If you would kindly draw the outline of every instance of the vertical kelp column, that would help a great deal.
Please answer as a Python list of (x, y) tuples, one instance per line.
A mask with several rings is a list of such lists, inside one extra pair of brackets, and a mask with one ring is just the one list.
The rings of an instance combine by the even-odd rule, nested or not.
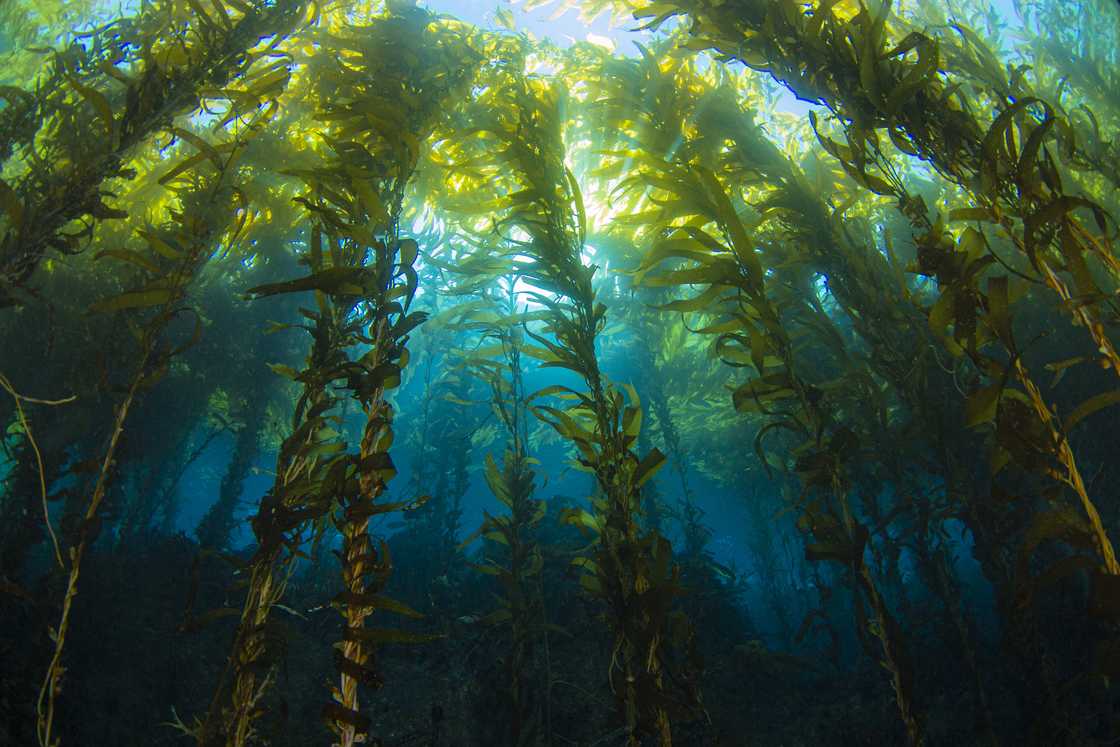
[(491, 492), (509, 512), (495, 516), (485, 512), (483, 524), (463, 542), (464, 546), (479, 537), (487, 542), (485, 562), (473, 566), (480, 572), (496, 577), (504, 590), (497, 609), (483, 618), (484, 623), (509, 626), (509, 652), (504, 660), (508, 678), (509, 720), (509, 744), (521, 745), (551, 742), (549, 683), (535, 687), (530, 680), (534, 650), (544, 634), (546, 623), (542, 596), (538, 592), (544, 559), (535, 534), (546, 512), (546, 502), (533, 497), (536, 486), (532, 465), (538, 462), (529, 453), (529, 405), (524, 383), (524, 334), (521, 328), (533, 317), (532, 313), (518, 313), (512, 278), (504, 280), (506, 294), (500, 287), (484, 298), (452, 310), (454, 321), (451, 328), (479, 336), (480, 348), (464, 351), (458, 364), (467, 373), (485, 383), (490, 391), (490, 403), (506, 432), (507, 444), (500, 468), (492, 455), (487, 454), (484, 475)]
[[(1058, 484), (1062, 490), (1041, 493), (1045, 508), (1031, 513), (1014, 572), (1016, 591), (998, 600), (1009, 622), (1009, 639), (1025, 658), (1037, 661), (1044, 688), (1052, 688), (1025, 601), (1038, 583), (1094, 566), (1090, 611), (1114, 620), (1120, 564), (1095, 502), (1091, 499), (1069, 440), (1069, 431), (1086, 417), (1119, 401), (1116, 391), (1100, 392), (1059, 418), (1031, 374), (1015, 334), (1013, 307), (1031, 285), (1048, 289), (1051, 302), (1089, 334), (1084, 356), (1051, 364), (1063, 368), (1089, 361), (1120, 375), (1119, 359), (1107, 323), (1114, 316), (1113, 297), (1120, 266), (1114, 253), (1115, 222), (1094, 198), (1070, 186), (1096, 170), (1106, 180), (1114, 179), (1109, 158), (1102, 158), (1095, 118), (1080, 116), (1079, 124), (1017, 80), (1025, 70), (1004, 72), (982, 40), (961, 25), (952, 31), (965, 39), (942, 65), (940, 41), (921, 31), (900, 35), (889, 2), (851, 5), (742, 2), (689, 1), (639, 11), (656, 22), (676, 13), (689, 13), (695, 47), (706, 47), (770, 74), (799, 95), (829, 108), (844, 131), (845, 144), (818, 133), (821, 144), (867, 191), (894, 198), (916, 231), (918, 273), (937, 279), (938, 300), (929, 311), (929, 324), (955, 358), (965, 358), (990, 382), (973, 390), (966, 403), (965, 423), (989, 433), (993, 477), (1013, 464), (1017, 474)], [(898, 168), (896, 151), (925, 162), (967, 197), (963, 206), (932, 218), (923, 198), (910, 194)], [(1031, 555), (1041, 542), (1055, 539), (1075, 551), (1091, 549), (1095, 563), (1083, 556), (1052, 566), (1044, 577), (1030, 578)], [(1063, 730), (1054, 697), (1042, 695), (1027, 705), (1044, 729)], [(980, 114), (962, 92), (962, 83), (981, 80), (990, 104)], [(1008, 505), (1001, 497), (1020, 492), (1019, 479), (1003, 479), (1011, 488), (993, 485), (991, 502)], [(1111, 672), (1114, 641), (1104, 643), (1096, 666)], [(973, 505), (974, 516), (986, 513), (985, 506)], [(949, 225), (970, 222), (962, 231)]]
[[(859, 605), (869, 605), (904, 726), (913, 745), (925, 740), (900, 627), (895, 621), (863, 555), (870, 534), (849, 504), (854, 482), (846, 473), (855, 462), (855, 423), (844, 422), (833, 400), (840, 400), (844, 390), (860, 388), (860, 370), (827, 382), (829, 397), (818, 384), (823, 371), (813, 372), (807, 356), (810, 345), (828, 353), (843, 343), (825, 314), (807, 300), (812, 295), (785, 257), (799, 243), (798, 232), (779, 222), (766, 226), (774, 211), (749, 224), (733, 207), (740, 190), (727, 186), (728, 175), (723, 167), (726, 140), (697, 126), (721, 102), (684, 68), (663, 70), (651, 57), (609, 70), (596, 82), (591, 106), (614, 128), (631, 133), (633, 147), (610, 154), (614, 162), (630, 164), (630, 169), (603, 168), (602, 176), (620, 178), (613, 191), (638, 213), (626, 221), (637, 225), (635, 240), (646, 249), (634, 281), (652, 286), (700, 290), (700, 294), (663, 303), (662, 309), (704, 315), (698, 333), (713, 335), (712, 351), (726, 363), (756, 374), (733, 393), (735, 409), (762, 416), (754, 446), (768, 472), (772, 465), (764, 447), (767, 438), (784, 435), (799, 444), (793, 451), (803, 490), (796, 502), (800, 524), (811, 539), (810, 560), (834, 560), (843, 563)], [(676, 75), (683, 84), (667, 85)], [(790, 333), (793, 326), (808, 332)]]
[[(139, 344), (134, 367), (125, 380), (125, 394), (118, 404), (109, 437), (98, 460), (94, 481), (84, 511), (76, 545), (68, 549), (69, 569), (59, 622), (53, 635), (55, 646), (39, 696), (37, 733), (41, 745), (52, 746), (58, 743), (54, 733), (56, 700), (63, 686), (62, 657), (83, 558), (99, 533), (101, 522), (99, 511), (110, 485), (115, 456), (130, 413), (143, 391), (156, 385), (167, 372), (173, 359), (196, 341), (201, 332), (201, 319), (188, 303), (189, 286), (211, 255), (221, 246), (235, 246), (251, 214), (244, 194), (232, 184), (237, 176), (236, 161), (247, 139), (263, 123), (256, 122), (219, 148), (198, 140), (207, 156), (188, 169), (173, 169), (178, 199), (168, 209), (169, 219), (163, 224), (139, 230), (137, 247), (105, 249), (97, 254), (98, 260), (122, 262), (124, 266), (138, 268), (126, 291), (95, 304), (92, 311), (104, 313), (120, 312), (131, 317), (127, 322)], [(169, 328), (178, 318), (194, 314), (194, 334), (184, 342), (168, 339)]]
[[(359, 26), (346, 25), (314, 38), (318, 53), (308, 61), (310, 74), (319, 82), (316, 120), (325, 123), (321, 138), (327, 147), (314, 165), (285, 172), (303, 181), (307, 191), (297, 199), (310, 219), (306, 277), (251, 289), (257, 297), (314, 290), (319, 310), (307, 312), (315, 341), (309, 367), (301, 372), (274, 367), (305, 386), (293, 434), (284, 445), (277, 481), (253, 522), (260, 546), (231, 661), (236, 678), (228, 708), (217, 705), (226, 698), (218, 691), (204, 740), (241, 746), (252, 734), (251, 722), (268, 678), (259, 681), (260, 632), (282, 589), (282, 575), (310, 526), (331, 516), (342, 537), (342, 591), (333, 601), (345, 619), (335, 658), (340, 680), (323, 714), (343, 746), (364, 741), (371, 722), (359, 709), (358, 686), (380, 686), (375, 657), (376, 644), (416, 639), (401, 631), (367, 628), (364, 621), (377, 609), (414, 616), (414, 611), (381, 595), (392, 567), (385, 543), (375, 550), (367, 529), (371, 517), (401, 508), (400, 504), (378, 503), (395, 471), (390, 455), (393, 412), (385, 393), (399, 385), (402, 367), (408, 363), (408, 334), (425, 320), (425, 313), (408, 311), (417, 289), (417, 242), (401, 236), (399, 222), (405, 188), (416, 167), (420, 149), (444, 109), (470, 79), (478, 60), (460, 28), (415, 9), (404, 9)], [(340, 384), (361, 407), (366, 419), (357, 453), (347, 452), (336, 431), (325, 427), (324, 415), (337, 400), (328, 390)]]
[[(596, 268), (583, 263), (586, 222), (579, 187), (564, 161), (560, 91), (539, 79), (525, 77), (518, 68), (523, 62), (520, 50), (510, 49), (512, 61), (488, 71), (478, 108), (452, 153), (448, 181), (460, 189), (458, 208), (472, 215), (495, 213), (494, 232), (490, 236), (514, 261), (514, 278), (532, 288), (524, 296), (542, 308), (544, 333), (527, 332), (540, 345), (525, 349), (551, 367), (574, 373), (585, 387), (582, 391), (558, 384), (532, 394), (530, 399), (555, 396), (571, 404), (564, 408), (534, 404), (533, 411), (576, 447), (580, 466), (595, 475), (602, 496), (593, 499), (595, 514), (574, 510), (568, 520), (593, 530), (599, 537), (593, 557), (582, 558), (584, 588), (605, 602), (614, 645), (608, 674), (629, 744), (638, 744), (644, 735), (651, 735), (661, 744), (671, 744), (670, 709), (683, 705), (672, 698), (664, 670), (665, 636), (672, 598), (680, 591), (668, 541), (654, 533), (642, 533), (640, 526), (640, 488), (666, 460), (657, 449), (641, 459), (632, 451), (641, 427), (641, 409), (634, 389), (627, 387), (630, 402), (600, 371), (594, 344), (605, 323), (606, 307), (596, 301), (592, 280)], [(499, 191), (491, 201), (472, 197), (480, 164), (485, 164), (482, 178)]]
[[(34, 109), (34, 117), (50, 117), (37, 128), (39, 134), (20, 151), (19, 169), (10, 182), (0, 181), (0, 203), (5, 219), (0, 229), (0, 307), (13, 305), (50, 248), (67, 254), (80, 251), (98, 220), (126, 218), (127, 213), (106, 203), (110, 180), (135, 177), (127, 162), (131, 151), (167, 127), (170, 120), (198, 109), (200, 98), (218, 92), (232, 82), (254, 75), (256, 101), (248, 106), (250, 112), (261, 100), (282, 89), (287, 80), (287, 62), (270, 57), (271, 50), (304, 18), (307, 0), (259, 0), (229, 4), (216, 0), (207, 12), (198, 2), (185, 6), (169, 0), (152, 3), (137, 21), (141, 36), (116, 46), (94, 71), (76, 67), (70, 55), (54, 55), (49, 75), (71, 92), (65, 105), (56, 101), (16, 104)], [(57, 90), (46, 89), (8, 96), (18, 102), (29, 96), (57, 98)], [(14, 127), (30, 127), (35, 123), (15, 122)]]

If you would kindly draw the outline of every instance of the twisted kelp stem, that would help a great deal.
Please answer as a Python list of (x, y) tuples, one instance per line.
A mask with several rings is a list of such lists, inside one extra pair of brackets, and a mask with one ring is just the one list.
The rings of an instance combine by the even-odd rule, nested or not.
[[(232, 154), (225, 163), (219, 163), (219, 174), (207, 188), (183, 198), (183, 212), (176, 214), (176, 223), (162, 240), (169, 245), (178, 244), (179, 249), (171, 251), (181, 258), (161, 280), (166, 284), (152, 297), (143, 291), (121, 294), (94, 307), (107, 311), (156, 305), (156, 313), (144, 326), (140, 336), (140, 354), (126, 394), (118, 408), (93, 489), (85, 510), (77, 544), (69, 551), (70, 569), (58, 625), (53, 634), (55, 645), (37, 700), (37, 736), (42, 747), (54, 747), (57, 743), (53, 736), (56, 699), (61, 690), (61, 678), (64, 672), (61, 662), (74, 599), (77, 593), (82, 559), (100, 530), (98, 511), (107, 491), (118, 445), (129, 413), (142, 389), (146, 387), (154, 373), (167, 365), (170, 358), (182, 350), (164, 350), (163, 333), (183, 309), (178, 305), (185, 299), (187, 289), (211, 248), (211, 243), (227, 226), (217, 224), (223, 217), (229, 219), (233, 213), (221, 210), (219, 199), (225, 192), (223, 182), (233, 158)], [(148, 370), (151, 363), (158, 364), (155, 372)], [(233, 233), (233, 239), (240, 231), (240, 224)], [(156, 241), (154, 234), (148, 234), (149, 241)], [(201, 202), (190, 204), (201, 196)]]
[(78, 544), (69, 551), (70, 569), (58, 626), (51, 632), (56, 644), (37, 698), (37, 736), (41, 747), (53, 747), (59, 743), (53, 736), (56, 699), (61, 689), (61, 678), (65, 671), (60, 663), (69, 626), (72, 604), (77, 591), (81, 562), (88, 546), (95, 537), (90, 529), (97, 520), (97, 513), (109, 483), (109, 475), (118, 443), (131, 407), (143, 382), (143, 372), (154, 350), (154, 344), (148, 344), (144, 348), (139, 361), (139, 371), (133, 380), (122, 404), (118, 406), (111, 436), (103, 457), (95, 486), (86, 508)]
[[(494, 624), (509, 623), (509, 646), (504, 665), (507, 674), (509, 703), (508, 736), (510, 745), (538, 744), (542, 713), (547, 743), (551, 741), (550, 684), (551, 666), (546, 613), (540, 585), (544, 559), (535, 533), (547, 510), (543, 501), (532, 498), (536, 488), (529, 448), (528, 424), (529, 404), (524, 385), (523, 351), (524, 339), (520, 326), (525, 323), (525, 315), (517, 313), (517, 299), (510, 282), (504, 301), (494, 309), (498, 322), (470, 322), (470, 312), (464, 315), (463, 329), (482, 329), (481, 341), (497, 340), (502, 354), (499, 360), (464, 352), (464, 368), (489, 386), (491, 403), (506, 432), (506, 445), (501, 469), (491, 455), (487, 454), (484, 475), (491, 492), (509, 511), (496, 517), (484, 512), (485, 521), (462, 545), (481, 535), (505, 562), (490, 557), (476, 569), (496, 577), (504, 589), (499, 608), (483, 619)], [(541, 698), (534, 697), (528, 680), (537, 636), (543, 639), (546, 683)]]
[[(886, 669), (890, 672), (900, 716), (912, 744), (924, 744), (924, 728), (914, 706), (915, 696), (901, 634), (863, 557), (869, 533), (849, 510), (846, 487), (840, 490), (840, 475), (852, 459), (854, 432), (837, 420), (830, 403), (813, 384), (788, 327), (790, 316), (818, 332), (831, 350), (843, 342), (819, 304), (778, 295), (785, 287), (786, 267), (756, 248), (759, 244), (735, 209), (731, 190), (708, 164), (718, 164), (715, 155), (701, 138), (680, 138), (667, 153), (661, 146), (666, 139), (655, 134), (677, 126), (682, 117), (646, 111), (644, 120), (657, 129), (648, 136), (649, 150), (642, 154), (646, 168), (623, 183), (629, 191), (658, 190), (654, 205), (683, 205), (687, 207), (655, 211), (652, 244), (634, 278), (650, 285), (708, 286), (698, 297), (665, 303), (663, 309), (717, 313), (723, 322), (704, 328), (708, 334), (719, 334), (713, 348), (725, 361), (755, 370), (757, 376), (738, 388), (732, 397), (736, 410), (765, 414), (769, 422), (760, 429), (754, 443), (760, 459), (769, 469), (762, 443), (768, 431), (785, 430), (801, 438), (796, 468), (804, 488), (796, 507), (801, 514), (799, 523), (818, 543), (806, 549), (811, 559), (843, 562), (862, 601), (865, 597), (876, 622)], [(699, 268), (650, 273), (668, 260), (683, 257), (701, 263)], [(609, 105), (628, 100), (629, 90), (610, 90), (601, 100)], [(862, 370), (843, 381), (853, 391), (859, 389)], [(653, 63), (647, 77), (655, 80), (668, 76)], [(838, 398), (838, 381), (832, 381), (832, 396)], [(678, 219), (695, 216), (692, 222), (681, 226)], [(716, 226), (719, 233), (707, 234), (706, 226)]]
[(76, 394), (63, 399), (50, 400), (28, 397), (17, 392), (6, 377), (0, 372), (0, 385), (13, 399), (20, 425), (35, 455), (38, 474), (44, 520), (45, 525), (51, 540), (56, 560), (60, 568), (65, 568), (59, 544), (51, 523), (47, 501), (47, 488), (42, 456), (29, 423), (22, 407), (22, 402), (52, 406), (59, 406), (76, 400)]
[[(373, 606), (363, 603), (368, 592), (366, 576), (372, 572), (379, 576), (375, 584), (380, 591), (392, 568), (386, 547), (383, 542), (380, 554), (374, 552), (368, 530), (369, 520), (377, 511), (374, 505), (387, 489), (387, 481), (394, 471), (387, 451), (393, 440), (392, 409), (385, 400), (385, 388), (383, 380), (375, 386), (370, 396), (362, 401), (366, 417), (359, 457), (359, 491), (353, 499), (341, 502), (342, 520), (339, 527), (343, 537), (342, 560), (342, 579), (346, 596), (343, 639), (339, 645), (340, 658), (339, 687), (334, 693), (335, 700), (342, 710), (332, 709), (329, 713), (334, 717), (341, 747), (349, 747), (364, 739), (364, 732), (368, 730), (368, 721), (361, 716), (357, 690), (361, 681), (374, 686), (380, 684), (377, 674), (368, 665), (374, 653), (363, 635), (366, 619), (373, 611)], [(390, 341), (387, 328), (388, 319), (383, 317), (376, 324), (376, 333), (372, 336), (375, 355), (371, 363), (374, 370), (390, 362), (387, 347)]]
[[(330, 496), (323, 498), (313, 488), (340, 465), (345, 467), (345, 460), (315, 458), (315, 451), (324, 451), (320, 435), (328, 426), (327, 414), (337, 402), (327, 391), (324, 370), (342, 354), (338, 320), (339, 314), (324, 296), (312, 332), (314, 341), (305, 370), (304, 388), (293, 414), (293, 432), (283, 441), (278, 455), (275, 481), (251, 522), (259, 546), (250, 563), (249, 585), (226, 668), (218, 684), (206, 718), (195, 735), (201, 745), (239, 747), (252, 735), (252, 723), (258, 712), (257, 704), (271, 682), (271, 671), (260, 677), (266, 654), (264, 632), (271, 609), (282, 597), (294, 550), (302, 541), (306, 525), (329, 510)], [(227, 704), (225, 683), (232, 671), (233, 681)]]

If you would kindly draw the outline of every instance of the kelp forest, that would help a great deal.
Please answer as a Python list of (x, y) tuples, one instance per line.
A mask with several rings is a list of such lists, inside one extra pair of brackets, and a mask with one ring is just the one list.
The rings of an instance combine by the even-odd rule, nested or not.
[(316, 745), (406, 747), (874, 746), (1105, 747), (1120, 736), (1120, 331), (1120, 3), (1100, 0), (404, 0), (0, 0), (0, 744), (46, 747)]

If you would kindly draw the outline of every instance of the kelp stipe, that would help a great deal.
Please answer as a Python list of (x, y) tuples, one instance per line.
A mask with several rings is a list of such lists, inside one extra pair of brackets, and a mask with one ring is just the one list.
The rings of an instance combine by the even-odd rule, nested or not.
[(529, 393), (525, 390), (522, 357), (526, 339), (522, 328), (534, 315), (518, 312), (511, 285), (510, 292), (463, 305), (454, 315), (453, 327), (474, 332), (493, 354), (487, 357), (478, 352), (465, 352), (458, 365), (488, 386), (492, 405), (505, 431), (506, 443), (500, 467), (492, 455), (486, 455), (485, 474), (486, 485), (508, 512), (496, 515), (484, 512), (484, 522), (462, 542), (465, 547), (479, 537), (489, 543), (483, 563), (473, 565), (478, 572), (496, 577), (504, 592), (498, 608), (482, 619), (486, 624), (509, 626), (509, 648), (505, 658), (509, 706), (508, 737), (510, 745), (546, 744), (551, 741), (550, 691), (552, 674), (546, 661), (544, 686), (530, 681), (529, 672), (535, 649), (547, 644), (548, 624), (541, 595), (537, 592), (544, 560), (537, 538), (539, 525), (546, 513), (546, 503), (533, 495), (537, 488), (532, 465), (540, 463), (529, 453)]
[[(400, 236), (399, 221), (404, 191), (418, 160), (420, 144), (434, 126), (442, 101), (470, 79), (475, 54), (462, 37), (447, 30), (430, 30), (433, 20), (421, 10), (405, 10), (321, 41), (382, 69), (376, 81), (361, 70), (331, 63), (321, 74), (332, 82), (332, 96), (321, 100), (319, 118), (335, 124), (337, 138), (326, 136), (332, 154), (319, 166), (290, 172), (306, 183), (309, 192), (297, 199), (307, 209), (312, 228), (306, 262), (312, 274), (304, 278), (251, 289), (258, 297), (314, 290), (320, 310), (304, 314), (316, 322), (313, 367), (303, 372), (280, 370), (306, 386), (293, 437), (304, 434), (295, 446), (306, 455), (276, 470), (286, 481), (273, 490), (257, 518), (259, 583), (252, 583), (231, 660), (237, 672), (226, 743), (241, 745), (252, 735), (250, 722), (268, 678), (256, 684), (254, 672), (260, 654), (249, 638), (261, 628), (284, 587), (273, 580), (282, 544), (288, 545), (287, 563), (298, 553), (302, 528), (332, 512), (342, 539), (341, 554), (343, 589), (333, 600), (346, 621), (335, 659), (340, 680), (322, 714), (344, 747), (364, 740), (371, 723), (359, 710), (357, 687), (382, 685), (374, 654), (377, 643), (422, 641), (425, 637), (393, 630), (365, 628), (365, 619), (377, 609), (414, 617), (419, 613), (381, 594), (393, 565), (384, 541), (375, 551), (367, 529), (371, 518), (403, 506), (378, 502), (396, 471), (388, 452), (393, 441), (392, 410), (384, 395), (400, 384), (401, 370), (408, 362), (407, 336), (426, 319), (426, 313), (408, 310), (417, 289), (417, 242)], [(338, 431), (298, 421), (304, 404), (311, 405), (306, 417), (321, 418), (338, 400), (325, 392), (331, 382), (343, 382), (366, 416), (356, 454), (320, 441), (337, 437)], [(363, 121), (375, 111), (395, 117), (400, 127), (348, 132), (347, 125)], [(287, 475), (293, 468), (313, 470), (321, 475), (304, 486)], [(354, 361), (345, 352), (359, 344), (370, 348)], [(209, 721), (217, 721), (220, 711), (212, 707)]]
[[(512, 182), (499, 202), (504, 216), (496, 225), (500, 236), (519, 228), (529, 240), (513, 239), (507, 253), (515, 258), (515, 274), (541, 290), (528, 296), (543, 307), (544, 330), (552, 339), (528, 329), (527, 334), (538, 345), (525, 350), (546, 366), (569, 370), (582, 379), (586, 392), (555, 384), (532, 394), (531, 399), (558, 395), (573, 403), (564, 409), (535, 403), (531, 410), (577, 448), (581, 466), (594, 474), (602, 496), (592, 499), (595, 514), (573, 509), (566, 520), (591, 530), (597, 537), (595, 553), (581, 560), (584, 588), (605, 602), (615, 643), (608, 674), (629, 744), (637, 744), (643, 735), (651, 735), (661, 744), (671, 744), (670, 707), (675, 704), (667, 693), (662, 650), (670, 602), (679, 589), (668, 541), (654, 533), (643, 534), (640, 529), (640, 488), (666, 460), (656, 449), (641, 460), (631, 451), (641, 427), (641, 406), (632, 387), (626, 387), (628, 395), (604, 380), (595, 352), (596, 336), (605, 324), (606, 306), (597, 302), (590, 282), (596, 268), (585, 265), (580, 256), (586, 237), (586, 214), (575, 178), (564, 164), (559, 92), (542, 81), (527, 77), (519, 70), (524, 54), (514, 47), (502, 70), (502, 85), (492, 89), (488, 110), (469, 128), (499, 142), (503, 159), (489, 168), (508, 168)], [(463, 160), (469, 158), (476, 143), (463, 142)], [(508, 118), (497, 116), (495, 109), (509, 111)]]
[(212, 174), (203, 169), (190, 174), (167, 224), (139, 232), (146, 245), (142, 250), (105, 250), (97, 256), (138, 265), (143, 269), (141, 286), (97, 303), (91, 310), (104, 313), (125, 312), (138, 316), (132, 323), (139, 349), (126, 392), (118, 404), (108, 443), (103, 448), (75, 546), (68, 548), (69, 570), (59, 621), (54, 634), (54, 651), (39, 693), (37, 731), (40, 744), (49, 747), (58, 743), (54, 732), (56, 700), (62, 688), (62, 658), (83, 558), (100, 532), (101, 520), (98, 512), (108, 490), (114, 458), (130, 412), (141, 393), (154, 385), (165, 375), (173, 359), (196, 341), (202, 327), (196, 323), (193, 338), (174, 346), (165, 337), (168, 327), (184, 312), (192, 311), (186, 303), (191, 282), (220, 241), (236, 245), (249, 217), (244, 194), (228, 183), (236, 178), (236, 157), (245, 145), (244, 136), (252, 136), (262, 123), (253, 121), (241, 137), (231, 142), (226, 157), (203, 162)]

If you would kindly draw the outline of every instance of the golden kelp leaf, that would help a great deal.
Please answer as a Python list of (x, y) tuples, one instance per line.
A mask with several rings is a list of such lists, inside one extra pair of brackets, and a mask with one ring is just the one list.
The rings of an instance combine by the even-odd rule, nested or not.
[(106, 300), (94, 304), (90, 307), (91, 311), (103, 313), (135, 308), (141, 308), (161, 305), (170, 302), (173, 296), (172, 291), (168, 289), (154, 289), (142, 291), (127, 292)]
[[(180, 175), (206, 160), (214, 160), (216, 154), (232, 152), (239, 147), (239, 143), (233, 142), (209, 147), (182, 161), (158, 179), (160, 185), (166, 185)], [(220, 159), (217, 160), (218, 168), (222, 168)]]
[(104, 125), (112, 148), (116, 143), (116, 122), (110, 105), (107, 98), (97, 90), (83, 85), (68, 74), (64, 73), (67, 83), (84, 99), (93, 106)]
[(959, 221), (977, 221), (994, 222), (995, 220), (991, 213), (988, 209), (980, 207), (974, 207), (970, 208), (958, 208), (950, 210), (948, 219), (950, 222)]
[(949, 324), (953, 323), (954, 315), (954, 297), (952, 291), (943, 291), (930, 311), (929, 318), (929, 325), (934, 334), (939, 337), (945, 337)]
[(415, 619), (421, 619), (425, 616), (404, 603), (380, 594), (372, 593), (357, 593), (348, 590), (339, 593), (332, 599), (332, 604), (386, 611), (392, 613)]
[(158, 254), (168, 259), (175, 261), (183, 259), (185, 255), (181, 249), (173, 246), (166, 240), (158, 235), (153, 231), (141, 229), (136, 233), (146, 240), (152, 250)]
[(988, 279), (988, 323), (1001, 341), (1010, 347), (1012, 340), (1012, 334), (1011, 319), (1009, 309), (1008, 276), (998, 276)]
[(273, 372), (292, 380), (299, 380), (300, 372), (290, 366), (282, 364), (268, 364), (268, 366)]

